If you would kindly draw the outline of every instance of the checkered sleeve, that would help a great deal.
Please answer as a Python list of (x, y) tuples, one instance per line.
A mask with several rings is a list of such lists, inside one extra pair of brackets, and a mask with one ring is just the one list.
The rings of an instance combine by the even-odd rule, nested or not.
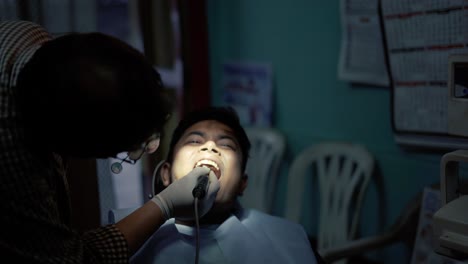
[(88, 248), (89, 252), (96, 252), (98, 263), (128, 263), (129, 253), (127, 243), (121, 232), (117, 229), (115, 225), (109, 225), (99, 229), (87, 232), (83, 237), (85, 242), (86, 248)]
[[(84, 234), (79, 233), (70, 227), (70, 198), (63, 165), (54, 155), (45, 153), (40, 156), (31, 154), (24, 144), (24, 135), (15, 105), (14, 95), (18, 74), (22, 68), (42, 44), (52, 38), (41, 26), (25, 21), (0, 22), (0, 256), (4, 259), (12, 259), (14, 263), (128, 263), (129, 255), (127, 243), (122, 233), (113, 225), (102, 227)], [(43, 89), (39, 86), (35, 89)]]

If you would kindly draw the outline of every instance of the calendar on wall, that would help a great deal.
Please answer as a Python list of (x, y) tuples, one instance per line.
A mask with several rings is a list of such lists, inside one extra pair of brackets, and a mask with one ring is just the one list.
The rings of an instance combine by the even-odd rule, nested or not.
[(452, 54), (468, 54), (468, 0), (455, 0), (437, 1), (433, 0), (421, 1), (395, 0), (381, 0), (380, 5), (381, 18), (385, 41), (385, 48), (392, 89), (392, 123), (396, 142), (408, 146), (453, 149), (468, 147), (468, 139), (448, 135), (448, 118), (447, 114), (448, 102), (448, 89), (447, 85), (449, 73), (448, 57)]

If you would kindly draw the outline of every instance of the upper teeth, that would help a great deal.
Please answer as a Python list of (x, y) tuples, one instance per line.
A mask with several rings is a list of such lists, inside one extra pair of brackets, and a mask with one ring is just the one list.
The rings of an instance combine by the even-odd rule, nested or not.
[(219, 170), (219, 168), (217, 164), (213, 161), (204, 159), (205, 160), (200, 160), (200, 161), (196, 163), (195, 167), (198, 167), (204, 165), (208, 165), (213, 167), (217, 170)]

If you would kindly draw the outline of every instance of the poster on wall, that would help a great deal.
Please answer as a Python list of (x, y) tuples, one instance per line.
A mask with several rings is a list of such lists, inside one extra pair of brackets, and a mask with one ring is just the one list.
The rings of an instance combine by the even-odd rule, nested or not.
[(268, 127), (272, 125), (272, 110), (273, 106), (272, 101), (272, 68), (270, 64), (264, 63), (228, 62), (222, 64), (222, 75), (223, 99), (225, 104), (233, 107), (239, 115), (242, 124), (248, 126), (261, 126)]

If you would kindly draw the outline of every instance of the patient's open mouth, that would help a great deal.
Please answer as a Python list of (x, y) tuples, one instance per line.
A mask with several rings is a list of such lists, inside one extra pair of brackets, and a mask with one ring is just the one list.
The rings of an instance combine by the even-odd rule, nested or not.
[(204, 159), (197, 162), (194, 167), (206, 167), (213, 171), (218, 179), (221, 177), (221, 172), (219, 168), (218, 164), (211, 160), (205, 159)]

